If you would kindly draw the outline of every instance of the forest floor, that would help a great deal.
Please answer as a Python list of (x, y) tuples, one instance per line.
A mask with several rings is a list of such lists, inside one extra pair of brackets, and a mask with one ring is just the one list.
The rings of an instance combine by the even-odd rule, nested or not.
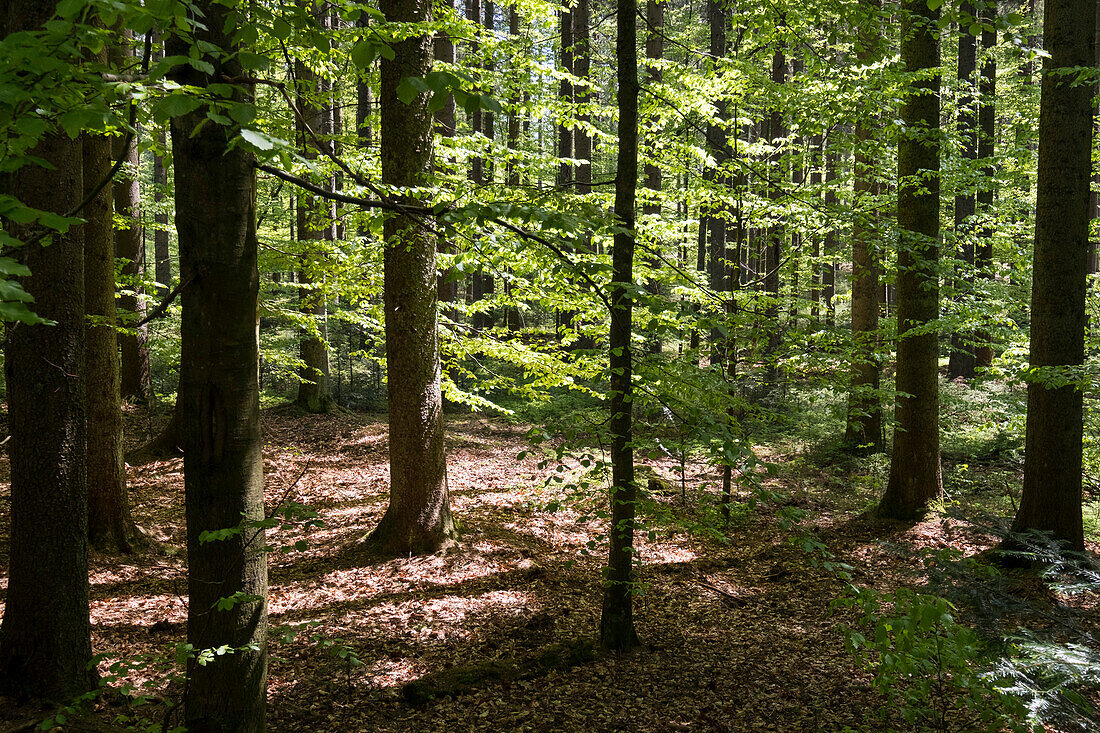
[[(575, 482), (581, 467), (567, 456), (561, 471), (550, 447), (531, 448), (523, 427), (476, 416), (448, 416), (448, 481), (462, 539), (444, 554), (370, 563), (358, 560), (354, 549), (384, 512), (389, 488), (385, 418), (355, 414), (303, 416), (278, 407), (264, 411), (266, 497), (269, 509), (295, 502), (313, 508), (324, 526), (270, 531), (270, 608), (269, 731), (820, 731), (908, 729), (872, 685), (873, 673), (846, 649), (846, 629), (860, 624), (857, 611), (833, 605), (850, 584), (884, 592), (923, 585), (940, 557), (977, 554), (997, 541), (993, 532), (940, 511), (915, 524), (883, 522), (868, 514), (879, 486), (801, 455), (761, 452), (781, 470), (759, 479), (782, 498), (750, 507), (750, 482), (738, 481), (738, 505), (725, 537), (696, 530), (722, 483), (715, 468), (696, 462), (649, 461), (657, 481), (652, 518), (638, 545), (642, 585), (635, 612), (642, 648), (627, 654), (602, 653), (594, 645), (599, 620), (606, 520), (591, 516), (600, 499), (570, 501), (551, 474)], [(135, 708), (118, 695), (104, 696), (93, 718), (71, 729), (124, 730), (126, 719), (159, 723), (182, 688), (168, 679), (175, 644), (184, 639), (186, 611), (182, 460), (177, 458), (129, 468), (133, 514), (160, 550), (132, 557), (91, 557), (92, 644), (103, 676), (120, 660), (123, 678), (154, 696), (151, 704)], [(1095, 636), (1100, 630), (1100, 608), (1095, 595), (1066, 595), (1021, 574), (988, 590), (1038, 602), (1041, 611), (1020, 622), (1071, 625)], [(0, 731), (21, 729), (44, 714), (0, 697)], [(7, 553), (9, 492), (0, 484), (0, 553)], [(148, 433), (148, 417), (130, 415), (133, 443)], [(800, 526), (783, 528), (784, 507), (805, 512)], [(1011, 603), (1003, 603), (995, 623), (1011, 625)], [(851, 565), (848, 580), (822, 561)], [(961, 712), (947, 730), (971, 730)], [(7, 462), (2, 458), (0, 481), (7, 481)]]

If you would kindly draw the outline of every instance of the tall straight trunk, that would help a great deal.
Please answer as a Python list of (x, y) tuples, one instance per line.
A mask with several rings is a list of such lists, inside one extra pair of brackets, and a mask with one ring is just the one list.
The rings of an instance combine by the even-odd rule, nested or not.
[(610, 544), (600, 627), (600, 643), (606, 649), (625, 650), (639, 645), (632, 614), (635, 574), (633, 569), (636, 490), (633, 461), (632, 434), (632, 297), (635, 218), (635, 203), (638, 172), (638, 95), (636, 0), (617, 0), (616, 10), (618, 32), (616, 47), (618, 89), (619, 137), (615, 200), (615, 215), (621, 229), (614, 237), (612, 260), (610, 351), (610, 419), (612, 476)]
[[(188, 664), (189, 679), (184, 695), (184, 722), (190, 730), (258, 732), (265, 729), (267, 656), (267, 562), (263, 530), (253, 525), (264, 517), (262, 443), (259, 419), (258, 350), (258, 287), (254, 157), (242, 147), (229, 147), (236, 129), (208, 123), (206, 106), (172, 121), (177, 230), (179, 238), (181, 279), (192, 283), (182, 292), (180, 395), (188, 553), (188, 642), (198, 653), (227, 646), (234, 650), (201, 664), (193, 657)], [(207, 28), (196, 27), (193, 42), (211, 44), (229, 54), (228, 58), (198, 51), (199, 57), (215, 67), (209, 76), (185, 64), (172, 70), (174, 81), (202, 88), (244, 74), (227, 30), (236, 26), (240, 17), (215, 0), (198, 2)], [(187, 55), (191, 39), (173, 35), (169, 41), (169, 54)], [(203, 534), (238, 527), (244, 531), (216, 541), (206, 541)], [(251, 90), (238, 85), (231, 101), (251, 102)], [(218, 601), (242, 594), (228, 609)]]
[[(647, 0), (646, 11), (646, 22), (648, 33), (646, 39), (646, 56), (650, 63), (647, 74), (647, 82), (652, 89), (660, 85), (663, 79), (663, 73), (658, 64), (664, 58), (664, 3), (657, 0)], [(651, 137), (649, 141), (644, 170), (645, 186), (648, 190), (642, 209), (644, 215), (655, 220), (660, 220), (661, 208), (660, 197), (663, 185), (661, 168), (658, 163), (655, 119), (652, 124), (647, 124)], [(661, 337), (656, 330), (652, 330), (647, 337), (648, 350), (653, 354), (660, 354), (663, 349)], [(663, 295), (660, 282), (654, 278), (647, 281), (646, 288), (650, 295), (659, 298)], [(654, 241), (649, 245), (659, 251), (662, 243)], [(660, 263), (654, 257), (650, 265), (656, 270)]]
[[(480, 267), (473, 275), (474, 301), (491, 297), (495, 291), (495, 280), (490, 271)], [(486, 37), (492, 39), (495, 29), (495, 3), (491, 0), (483, 0), (483, 26), (487, 32)], [(490, 144), (495, 140), (495, 115), (490, 109), (481, 110), (481, 131)], [(492, 156), (487, 159), (478, 159), (482, 169), (479, 185), (493, 185), (495, 172)], [(476, 328), (492, 328), (495, 324), (495, 316), (491, 310), (476, 312), (473, 319)], [(491, 78), (495, 67), (490, 46), (484, 66), (489, 80), (485, 93), (494, 95)]]
[[(562, 116), (563, 122), (557, 126), (557, 155), (559, 161), (555, 184), (563, 193), (573, 182), (573, 166), (570, 160), (574, 155), (574, 132), (571, 126), (565, 123), (566, 111), (571, 108), (573, 101), (573, 85), (570, 78), (574, 71), (573, 38), (573, 13), (563, 9), (559, 15), (560, 44), (559, 65), (564, 75), (559, 84), (558, 102), (563, 108)], [(567, 309), (556, 313), (557, 326), (556, 333), (559, 340), (572, 326), (577, 313)]]
[[(85, 305), (89, 318), (85, 328), (86, 375), (85, 390), (88, 435), (94, 436), (87, 446), (88, 522), (90, 544), (101, 551), (126, 553), (132, 551), (137, 532), (131, 516), (123, 457), (123, 427), (121, 407), (116, 301), (112, 191), (109, 183), (95, 196), (84, 210), (84, 275)], [(83, 139), (83, 171), (85, 195), (109, 174), (112, 163), (110, 140), (102, 136), (86, 135)]]
[[(65, 702), (95, 687), (91, 663), (87, 562), (87, 498), (85, 452), (84, 325), (83, 257), (84, 227), (76, 226), (48, 237), (48, 247), (37, 244), (16, 249), (12, 254), (31, 271), (19, 283), (34, 298), (33, 311), (57, 325), (9, 324), (5, 330), (4, 363), (7, 386), (11, 509), (7, 592), (0, 634), (0, 690), (13, 694)], [(29, 206), (64, 216), (83, 199), (82, 143), (63, 134), (46, 135), (29, 153), (47, 162), (52, 168), (30, 165), (0, 177), (0, 189)], [(38, 30), (54, 13), (50, 2), (8, 2), (8, 12), (0, 15), (0, 38), (16, 32)], [(33, 233), (31, 227), (5, 221), (5, 231), (23, 240)]]
[[(779, 319), (779, 272), (786, 234), (785, 225), (777, 222), (770, 225), (766, 248), (764, 289), (768, 295), (765, 311), (765, 326), (767, 330), (766, 383), (774, 387), (777, 378), (776, 353), (781, 342)], [(769, 116), (768, 129), (769, 142), (774, 148), (769, 157), (768, 174), (772, 182), (769, 186), (768, 197), (776, 206), (782, 197), (778, 182), (783, 180), (782, 152), (779, 148), (780, 141), (786, 134), (781, 111), (774, 107)], [(782, 50), (778, 49), (772, 54), (771, 81), (777, 86), (786, 83), (786, 60)]]
[[(517, 164), (518, 152), (523, 115), (518, 89), (522, 82), (520, 74), (514, 69), (511, 75), (512, 87), (509, 92), (509, 111), (507, 127), (507, 145), (509, 152), (505, 175), (506, 184), (514, 188), (520, 185), (520, 176)], [(505, 312), (505, 322), (508, 329), (512, 331), (519, 330), (523, 325), (522, 313), (515, 300), (511, 282), (505, 281), (505, 289), (509, 304)], [(517, 4), (512, 4), (509, 9), (509, 35), (514, 43), (520, 40), (520, 16)]]
[[(154, 156), (153, 181), (154, 189), (153, 196), (157, 211), (154, 217), (155, 226), (154, 235), (154, 276), (158, 285), (158, 295), (162, 298), (167, 295), (172, 277), (172, 266), (170, 248), (169, 214), (161, 211), (168, 194), (168, 170), (164, 163), (164, 156), (157, 152)], [(158, 132), (157, 150), (164, 150), (167, 145), (166, 135), (163, 129)]]
[[(321, 264), (323, 253), (321, 242), (326, 239), (330, 224), (326, 205), (305, 191), (299, 191), (297, 198), (296, 218), (300, 250), (298, 276), (299, 309), (304, 316), (312, 322), (310, 328), (301, 332), (299, 339), (299, 357), (303, 365), (300, 369), (298, 390), (295, 404), (302, 409), (314, 413), (328, 412), (335, 406), (331, 394), (329, 354), (321, 333), (327, 310)], [(302, 61), (295, 61), (296, 105), (300, 114), (295, 116), (298, 145), (307, 160), (315, 160), (318, 156), (313, 136), (324, 140), (326, 108), (318, 100), (322, 97), (323, 85), (319, 75)]]
[(1093, 84), (1072, 84), (1075, 74), (1059, 75), (1057, 70), (1091, 66), (1095, 61), (1095, 0), (1046, 0), (1043, 43), (1050, 54), (1043, 66), (1039, 135), (1030, 364), (1038, 373), (1029, 384), (1023, 493), (1020, 506), (1012, 526), (1012, 531), (1040, 530), (1050, 532), (1068, 548), (1083, 552), (1082, 496), (1083, 393), (1076, 380), (1084, 359), (1085, 307), (1091, 165)]
[[(436, 134), (446, 138), (454, 138), (456, 131), (456, 104), (453, 94), (447, 94), (443, 104), (434, 114), (434, 127)], [(448, 271), (439, 276), (437, 287), (438, 302), (451, 305), (443, 305), (442, 314), (453, 321), (457, 314), (453, 305), (458, 299), (458, 282)], [(455, 63), (455, 47), (453, 39), (443, 31), (434, 36), (433, 51), (435, 60), (450, 65)], [(453, 241), (441, 239), (438, 244), (438, 252), (450, 254), (455, 251), (455, 245)], [(443, 161), (436, 160), (435, 168), (440, 171), (443, 167)], [(453, 4), (453, 0), (447, 1)]]
[[(719, 206), (708, 208), (708, 215), (700, 220), (700, 227), (706, 230), (707, 247), (709, 252), (708, 265), (708, 284), (711, 291), (720, 293), (726, 290), (726, 212)], [(724, 168), (728, 160), (726, 121), (728, 116), (726, 99), (719, 99), (716, 104), (717, 120), (713, 120), (707, 125), (706, 135), (708, 152), (715, 160), (716, 170), (712, 177), (717, 184), (723, 185), (728, 182)], [(717, 73), (717, 60), (725, 57), (727, 49), (726, 32), (727, 17), (723, 3), (710, 0), (707, 7), (710, 34), (709, 43), (710, 56), (715, 62), (715, 73)], [(725, 336), (716, 323), (709, 335), (711, 350), (711, 366), (722, 366), (724, 356)]]
[[(384, 302), (389, 413), (390, 504), (368, 541), (377, 552), (393, 556), (432, 552), (449, 543), (455, 534), (448, 496), (440, 384), (441, 374), (437, 321), (436, 238), (423, 220), (397, 213), (384, 222)], [(393, 43), (394, 59), (382, 59), (381, 83), (381, 147), (382, 179), (385, 184), (405, 188), (427, 185), (431, 178), (432, 118), (428, 108), (429, 94), (420, 94), (407, 105), (398, 99), (396, 90), (401, 79), (409, 75), (423, 77), (432, 70), (432, 38), (423, 34)], [(432, 21), (431, 0), (383, 0), (380, 7), (389, 23), (424, 23)]]
[[(996, 61), (993, 52), (997, 42), (996, 29), (984, 29), (982, 35), (982, 46), (985, 56), (981, 69), (980, 92), (980, 104), (978, 114), (979, 135), (978, 140), (978, 158), (984, 161), (983, 172), (983, 181), (977, 193), (977, 203), (983, 216), (992, 216), (994, 199), (994, 180), (995, 170), (993, 158), (994, 152), (996, 116)], [(981, 279), (990, 280), (993, 276), (993, 228), (988, 224), (980, 230), (975, 256), (976, 271)], [(992, 365), (993, 351), (988, 332), (980, 331), (976, 338), (976, 367), (988, 367)], [(987, 16), (987, 20), (992, 21), (992, 17)]]
[[(971, 168), (978, 155), (978, 123), (973, 92), (977, 67), (977, 37), (968, 31), (968, 17), (975, 17), (974, 3), (970, 0), (960, 0), (961, 18), (959, 32), (957, 77), (960, 88), (957, 125), (963, 167)], [(954, 231), (957, 260), (962, 264), (961, 273), (955, 277), (955, 289), (960, 296), (967, 291), (975, 261), (974, 241), (971, 234), (973, 217), (976, 210), (976, 195), (968, 184), (954, 196)], [(973, 378), (975, 366), (974, 334), (956, 331), (951, 338), (951, 350), (948, 368), (948, 378)]]
[[(872, 146), (875, 132), (872, 121), (860, 118), (856, 126), (856, 143), (853, 185), (856, 209), (864, 209), (857, 215), (852, 232), (852, 268), (851, 319), (853, 357), (848, 400), (845, 442), (857, 450), (872, 452), (881, 451), (883, 443), (881, 404), (877, 391), (880, 386), (881, 363), (877, 355), (879, 346), (878, 319), (879, 268), (875, 245), (878, 240), (877, 211), (866, 206), (866, 198), (876, 190), (876, 160)], [(856, 53), (858, 64), (865, 65), (880, 57), (878, 13), (881, 9), (881, 0), (865, 0), (864, 7), (876, 20), (863, 26)]]
[[(822, 295), (826, 326), (835, 327), (836, 307), (834, 300), (836, 292), (835, 284), (836, 280), (837, 230), (829, 227), (826, 231), (822, 248), (822, 255), (826, 261), (821, 265)], [(836, 181), (838, 177), (839, 155), (834, 142), (826, 142), (827, 150), (825, 154), (825, 189), (824, 202), (827, 211), (835, 210), (838, 200), (836, 189)]]
[[(878, 509), (882, 516), (908, 520), (922, 515), (929, 501), (942, 492), (939, 439), (938, 336), (935, 325), (939, 308), (938, 264), (939, 256), (939, 76), (912, 82), (900, 114), (907, 132), (898, 143), (898, 225), (900, 234), (897, 277), (898, 299), (898, 320), (896, 425), (888, 486)], [(936, 28), (939, 12), (930, 10), (925, 0), (905, 0), (903, 5), (901, 59), (909, 73), (939, 67), (939, 48)]]
[[(135, 316), (139, 320), (144, 317), (146, 310), (141, 283), (145, 267), (145, 249), (141, 218), (141, 203), (139, 177), (140, 165), (137, 136), (133, 136), (126, 151), (120, 148), (125, 138), (116, 138), (114, 154), (116, 158), (124, 157), (126, 162), (113, 186), (115, 213), (125, 224), (115, 232), (116, 255), (123, 260), (121, 275), (129, 294), (123, 294), (119, 300), (119, 307)], [(141, 404), (147, 403), (152, 394), (149, 356), (146, 326), (139, 326), (134, 333), (122, 333), (119, 338), (121, 349), (121, 393), (123, 398)], [(125, 30), (119, 43), (111, 49), (112, 63), (115, 68), (123, 68), (133, 53), (132, 32)]]
[[(821, 239), (819, 235), (814, 234), (812, 243), (810, 309), (812, 328), (816, 329), (819, 325), (818, 320), (821, 314), (821, 298), (822, 274), (820, 261), (821, 255)], [(813, 136), (811, 143), (812, 154), (810, 172), (810, 184), (815, 192), (822, 185), (822, 175), (824, 136), (820, 133)]]

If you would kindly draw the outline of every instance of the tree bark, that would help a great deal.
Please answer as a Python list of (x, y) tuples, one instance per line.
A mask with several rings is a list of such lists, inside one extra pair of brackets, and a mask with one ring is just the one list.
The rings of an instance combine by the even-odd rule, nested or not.
[[(975, 4), (970, 0), (962, 0), (960, 4), (961, 16), (959, 32), (957, 77), (960, 88), (958, 107), (957, 129), (961, 145), (962, 166), (971, 169), (978, 156), (978, 122), (973, 91), (977, 69), (977, 37), (969, 32), (969, 18), (975, 18)], [(954, 228), (957, 261), (963, 265), (954, 279), (957, 300), (970, 289), (966, 285), (970, 280), (975, 262), (975, 252), (972, 234), (972, 220), (976, 211), (976, 198), (972, 187), (964, 181), (954, 198)], [(974, 336), (970, 333), (956, 331), (952, 335), (948, 371), (948, 379), (974, 378), (975, 362)]]
[[(119, 147), (125, 138), (116, 138), (114, 154), (116, 158), (125, 156), (126, 162), (113, 186), (116, 217), (125, 221), (125, 226), (115, 231), (116, 255), (123, 260), (121, 274), (124, 285), (133, 294), (123, 294), (119, 299), (119, 307), (135, 316), (138, 321), (144, 318), (146, 310), (141, 282), (145, 267), (145, 250), (141, 216), (141, 203), (139, 177), (140, 164), (136, 134), (125, 151)], [(120, 377), (122, 398), (140, 404), (147, 404), (152, 395), (149, 355), (147, 343), (147, 327), (139, 326), (134, 333), (122, 333), (119, 338), (122, 359)], [(111, 47), (112, 63), (115, 68), (123, 68), (127, 58), (133, 56), (132, 33), (126, 29), (118, 45)]]
[[(879, 452), (883, 444), (881, 405), (877, 392), (880, 386), (881, 364), (877, 354), (879, 344), (878, 321), (879, 266), (876, 255), (877, 229), (877, 216), (873, 209), (857, 213), (852, 232), (852, 262), (851, 319), (853, 358), (848, 401), (845, 443), (857, 451)], [(873, 122), (860, 119), (856, 126), (856, 143), (853, 184), (856, 209), (866, 205), (866, 198), (875, 192), (875, 155), (871, 147), (874, 134)], [(856, 52), (858, 63), (865, 65), (880, 56), (878, 14), (881, 9), (881, 0), (865, 0), (864, 7), (873, 20), (864, 25)]]
[[(976, 197), (979, 212), (988, 217), (993, 216), (995, 166), (993, 158), (994, 154), (996, 115), (996, 61), (993, 52), (997, 42), (995, 29), (991, 30), (985, 29), (982, 34), (982, 47), (986, 55), (981, 68), (980, 93), (980, 104), (978, 114), (979, 135), (977, 152), (979, 159), (984, 161), (983, 180)], [(993, 276), (993, 227), (987, 223), (980, 231), (975, 256), (975, 265), (978, 276), (989, 281)], [(982, 330), (976, 335), (975, 360), (976, 367), (988, 367), (992, 365), (993, 351), (989, 332)], [(991, 14), (987, 12), (986, 19), (992, 23)]]
[[(34, 299), (33, 312), (57, 325), (9, 324), (5, 330), (4, 357), (8, 405), (11, 515), (8, 582), (0, 639), (0, 689), (16, 695), (64, 702), (94, 687), (94, 671), (89, 669), (91, 657), (88, 590), (85, 390), (84, 385), (84, 227), (75, 226), (38, 244), (20, 248), (13, 253), (32, 273), (19, 281)], [(64, 216), (82, 200), (82, 144), (63, 134), (47, 135), (28, 153), (48, 162), (53, 168), (29, 165), (0, 178), (2, 190), (32, 207)], [(9, 2), (8, 13), (0, 16), (0, 36), (39, 29), (54, 13), (51, 3)], [(25, 240), (32, 232), (30, 227), (6, 222), (7, 233)]]
[[(301, 255), (298, 276), (299, 308), (303, 315), (311, 321), (311, 327), (301, 333), (299, 341), (299, 357), (303, 363), (299, 375), (299, 383), (295, 404), (303, 410), (313, 413), (327, 413), (335, 406), (331, 393), (330, 368), (328, 349), (320, 331), (327, 314), (323, 277), (318, 277), (318, 272), (323, 270), (320, 260), (324, 257), (319, 243), (326, 238), (328, 228), (326, 206), (315, 197), (304, 191), (298, 191), (296, 216)], [(301, 116), (295, 116), (298, 145), (306, 159), (315, 160), (318, 156), (313, 136), (323, 136), (325, 110), (318, 102), (321, 91), (321, 78), (302, 61), (295, 61), (295, 72), (297, 99), (296, 104)]]
[(629, 289), (633, 284), (633, 262), (635, 239), (635, 205), (638, 170), (638, 95), (636, 0), (617, 0), (616, 10), (618, 26), (617, 38), (619, 138), (614, 214), (621, 228), (613, 237), (610, 348), (610, 420), (612, 476), (610, 544), (600, 627), (600, 643), (606, 649), (627, 650), (640, 644), (633, 622), (634, 558), (633, 544), (637, 494), (634, 472), (632, 438), (632, 296)]
[[(912, 82), (900, 114), (907, 132), (898, 143), (898, 223), (900, 234), (898, 261), (898, 319), (896, 427), (888, 485), (878, 509), (881, 516), (909, 520), (919, 517), (926, 509), (928, 501), (942, 493), (939, 438), (938, 337), (935, 324), (939, 308), (938, 264), (939, 254), (939, 76)], [(935, 26), (939, 13), (928, 9), (926, 0), (905, 0), (903, 5), (901, 59), (910, 74), (939, 66), (938, 33)]]
[[(154, 236), (154, 268), (155, 278), (158, 284), (158, 297), (162, 298), (169, 292), (172, 276), (172, 266), (170, 250), (169, 213), (161, 213), (160, 209), (168, 194), (168, 177), (163, 155), (155, 152), (153, 178), (154, 190), (153, 194), (157, 212), (154, 216), (155, 225)], [(163, 150), (167, 145), (166, 134), (162, 129), (158, 134), (158, 149)]]
[[(398, 213), (385, 220), (384, 291), (388, 398), (389, 402), (390, 504), (368, 541), (371, 548), (382, 554), (393, 556), (433, 552), (450, 543), (456, 533), (449, 507), (440, 385), (441, 376), (437, 320), (435, 237), (423, 220)], [(429, 95), (423, 93), (406, 105), (397, 99), (396, 90), (401, 79), (409, 75), (424, 77), (432, 68), (432, 38), (421, 35), (393, 43), (395, 59), (382, 61), (381, 111), (382, 181), (396, 187), (424, 186), (430, 181), (432, 146), (432, 117), (428, 110)], [(382, 0), (381, 9), (389, 23), (431, 22), (432, 10), (431, 0)]]
[[(86, 375), (85, 388), (88, 435), (92, 436), (87, 447), (88, 523), (90, 545), (107, 552), (130, 553), (139, 535), (131, 517), (123, 455), (123, 427), (121, 407), (116, 302), (112, 189), (108, 183), (84, 210), (84, 285), (88, 320), (85, 327)], [(103, 136), (86, 135), (83, 139), (83, 172), (85, 195), (109, 174), (112, 163), (110, 140)]]
[[(657, 0), (648, 0), (646, 7), (646, 22), (648, 29), (646, 40), (646, 57), (650, 63), (647, 74), (647, 83), (653, 89), (663, 82), (663, 72), (658, 65), (664, 58), (664, 3)], [(649, 130), (650, 136), (644, 169), (645, 186), (648, 190), (642, 209), (643, 215), (656, 221), (660, 220), (661, 208), (660, 197), (663, 185), (662, 170), (658, 162), (656, 118), (646, 125)], [(662, 354), (663, 346), (660, 334), (656, 329), (650, 329), (646, 339), (650, 354)], [(646, 290), (654, 297), (660, 299), (662, 295), (662, 288), (659, 280), (652, 278), (646, 282)], [(649, 245), (656, 250), (661, 250), (661, 241), (654, 241)], [(660, 262), (653, 257), (650, 264), (656, 270)]]
[[(193, 731), (264, 731), (266, 714), (267, 616), (267, 562), (263, 530), (249, 525), (264, 517), (258, 373), (258, 286), (254, 159), (243, 147), (229, 147), (236, 129), (209, 123), (206, 106), (172, 121), (177, 233), (179, 238), (181, 279), (192, 283), (181, 294), (183, 311), (179, 409), (184, 450), (184, 474), (188, 556), (188, 642), (198, 654), (227, 645), (234, 650), (202, 664), (193, 656), (188, 664), (189, 680), (184, 693), (184, 723)], [(214, 45), (230, 55), (237, 51), (224, 29), (237, 27), (244, 19), (215, 0), (198, 2), (206, 27), (195, 27), (194, 42)], [(244, 74), (236, 57), (197, 53), (215, 68), (210, 76), (184, 65), (172, 70), (174, 81), (202, 88)], [(175, 35), (169, 39), (169, 54), (187, 55), (190, 39)], [(243, 531), (218, 540), (205, 541), (204, 533), (243, 527)], [(232, 101), (251, 102), (251, 90), (238, 85)], [(219, 608), (219, 601), (241, 594), (230, 608)]]
[(1048, 530), (1069, 549), (1083, 551), (1082, 480), (1083, 397), (1077, 372), (1084, 363), (1085, 306), (1091, 164), (1093, 84), (1074, 83), (1076, 74), (1060, 75), (1057, 70), (1091, 66), (1095, 60), (1095, 0), (1046, 0), (1043, 38), (1050, 55), (1044, 62), (1041, 91), (1031, 334), (1030, 366), (1036, 372), (1029, 383), (1023, 494), (1011, 531)]

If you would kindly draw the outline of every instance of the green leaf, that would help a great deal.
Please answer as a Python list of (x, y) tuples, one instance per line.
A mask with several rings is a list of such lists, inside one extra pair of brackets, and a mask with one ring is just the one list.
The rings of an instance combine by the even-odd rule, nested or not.
[(269, 67), (270, 61), (266, 56), (242, 51), (237, 54), (237, 56), (242, 68), (249, 70), (263, 70)]
[(399, 100), (406, 104), (410, 104), (422, 93), (429, 91), (429, 88), (424, 79), (417, 77), (404, 77), (397, 87), (396, 94)]
[(272, 28), (273, 34), (279, 41), (286, 41), (291, 35), (293, 30), (291, 26), (286, 20), (281, 17), (276, 17), (273, 21)]
[(179, 93), (168, 96), (159, 101), (154, 108), (154, 114), (155, 118), (161, 121), (187, 114), (198, 108), (202, 103), (200, 99), (188, 94)]
[(365, 69), (369, 67), (379, 55), (381, 51), (377, 43), (371, 40), (365, 39), (358, 42), (353, 48), (351, 52), (351, 59), (356, 66), (361, 69)]

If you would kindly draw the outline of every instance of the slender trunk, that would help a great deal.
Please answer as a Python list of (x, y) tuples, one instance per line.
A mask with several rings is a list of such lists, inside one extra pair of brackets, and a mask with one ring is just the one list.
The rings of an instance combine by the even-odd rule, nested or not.
[[(970, 17), (975, 17), (975, 8), (972, 0), (961, 0), (962, 17), (959, 30), (957, 79), (960, 87), (957, 127), (961, 146), (962, 166), (971, 169), (978, 156), (978, 123), (973, 92), (977, 67), (977, 37), (968, 31)], [(976, 210), (975, 191), (965, 182), (954, 198), (954, 231), (957, 261), (962, 265), (955, 279), (956, 300), (967, 292), (975, 261), (974, 240), (972, 234), (972, 219)], [(951, 338), (951, 350), (948, 368), (948, 378), (973, 378), (975, 366), (974, 334), (956, 331)]]
[(636, 0), (617, 0), (618, 35), (616, 44), (618, 73), (619, 144), (615, 200), (615, 214), (621, 228), (615, 235), (612, 256), (612, 304), (610, 338), (610, 420), (612, 473), (610, 546), (600, 627), (600, 643), (606, 649), (623, 650), (635, 647), (639, 642), (634, 626), (632, 610), (635, 575), (633, 568), (636, 489), (634, 473), (632, 439), (632, 360), (631, 333), (633, 266), (635, 226), (635, 203), (638, 172), (638, 95)]
[[(125, 151), (119, 147), (125, 138), (116, 138), (114, 157), (125, 157), (126, 162), (113, 186), (116, 219), (121, 219), (125, 224), (115, 232), (116, 255), (123, 260), (121, 275), (124, 287), (129, 291), (119, 298), (119, 307), (139, 320), (144, 318), (146, 310), (141, 282), (145, 266), (145, 249), (141, 223), (138, 140), (136, 134)], [(122, 333), (119, 338), (121, 349), (121, 394), (123, 398), (141, 404), (147, 403), (152, 394), (149, 356), (146, 326), (141, 326), (133, 333)], [(128, 30), (123, 33), (119, 44), (112, 48), (112, 65), (121, 69), (126, 63), (126, 58), (133, 55), (132, 34)]]
[[(983, 172), (983, 181), (977, 193), (977, 202), (981, 214), (986, 217), (993, 217), (995, 167), (993, 158), (994, 154), (996, 115), (996, 61), (993, 51), (996, 45), (996, 30), (982, 30), (982, 46), (985, 56), (981, 69), (980, 92), (980, 104), (978, 114), (979, 135), (978, 140), (978, 158), (984, 161)], [(975, 256), (975, 266), (979, 277), (989, 281), (993, 276), (993, 227), (988, 223), (980, 230)], [(976, 335), (976, 367), (988, 367), (992, 365), (993, 351), (989, 333), (983, 330)], [(992, 18), (987, 16), (991, 23)]]
[[(457, 311), (453, 305), (458, 299), (458, 282), (449, 270), (440, 274), (437, 286), (438, 301), (444, 305), (441, 310), (441, 315), (452, 321), (457, 317)], [(434, 114), (434, 127), (436, 133), (445, 138), (454, 138), (456, 131), (456, 106), (453, 94), (448, 94), (443, 104)], [(432, 42), (435, 61), (451, 65), (455, 63), (455, 47), (453, 39), (444, 32), (438, 32)], [(439, 239), (438, 252), (446, 254), (455, 253), (455, 244), (452, 240)], [(436, 159), (434, 168), (441, 170), (451, 162)], [(438, 159), (440, 151), (435, 151)], [(366, 90), (369, 95), (369, 84)]]
[[(168, 293), (172, 278), (172, 266), (170, 250), (170, 218), (168, 213), (160, 211), (168, 199), (168, 177), (163, 155), (158, 152), (154, 154), (153, 191), (154, 202), (157, 212), (154, 216), (155, 225), (154, 238), (155, 279), (158, 284), (158, 296), (162, 298)], [(158, 134), (157, 151), (166, 149), (167, 141), (163, 128)]]
[[(879, 346), (878, 321), (879, 267), (876, 254), (878, 235), (877, 216), (875, 210), (866, 206), (866, 198), (875, 192), (876, 185), (873, 123), (862, 118), (856, 124), (856, 144), (853, 185), (857, 214), (852, 233), (852, 267), (851, 316), (853, 358), (848, 403), (845, 442), (857, 450), (879, 452), (883, 445), (881, 406), (877, 392), (880, 386), (881, 363), (877, 355)], [(878, 13), (881, 8), (881, 0), (865, 0), (865, 8), (877, 21), (864, 26), (857, 49), (857, 62), (864, 66), (880, 57)]]
[[(646, 13), (648, 32), (646, 40), (646, 56), (650, 63), (647, 73), (647, 82), (651, 88), (656, 88), (662, 83), (663, 73), (659, 66), (664, 54), (664, 3), (657, 0), (647, 0)], [(642, 211), (644, 216), (658, 222), (661, 214), (662, 169), (658, 163), (656, 130), (656, 118), (646, 125), (650, 132), (644, 169), (645, 186), (648, 190)], [(653, 354), (661, 354), (663, 347), (659, 332), (655, 328), (649, 330), (647, 337), (648, 350)], [(661, 298), (663, 294), (661, 284), (657, 279), (651, 278), (646, 282), (646, 289), (653, 298)], [(652, 248), (659, 251), (661, 247), (660, 240), (649, 243)], [(651, 267), (656, 270), (660, 264), (656, 258), (651, 258)]]
[[(913, 81), (900, 114), (908, 133), (898, 143), (898, 225), (900, 233), (898, 261), (898, 321), (896, 426), (888, 486), (879, 507), (880, 515), (900, 519), (914, 519), (925, 511), (928, 501), (942, 493), (939, 440), (938, 337), (935, 325), (939, 307), (938, 267), (939, 253), (939, 76)], [(929, 10), (926, 0), (905, 0), (903, 7), (901, 59), (910, 73), (939, 67), (938, 10)]]
[[(85, 307), (89, 318), (85, 328), (86, 376), (85, 389), (88, 434), (95, 437), (87, 445), (88, 525), (90, 544), (101, 551), (130, 553), (138, 533), (131, 517), (123, 458), (123, 427), (121, 407), (116, 305), (112, 191), (109, 183), (84, 210), (84, 271)], [(86, 135), (83, 140), (83, 175), (86, 190), (94, 187), (109, 174), (112, 162), (110, 141), (106, 137)]]

